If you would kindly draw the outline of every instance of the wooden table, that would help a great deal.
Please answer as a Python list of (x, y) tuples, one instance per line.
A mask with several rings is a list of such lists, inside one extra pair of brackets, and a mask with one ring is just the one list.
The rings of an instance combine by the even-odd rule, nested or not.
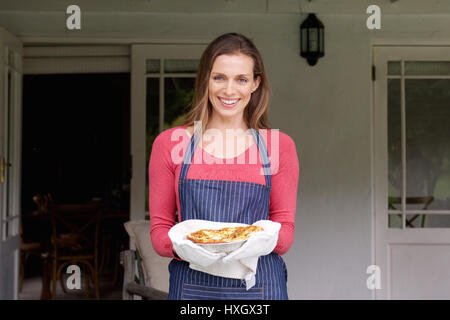
[[(39, 230), (38, 235), (39, 241), (41, 245), (42, 275), (42, 282), (41, 299), (43, 300), (52, 298), (51, 286), (52, 276), (51, 278), (52, 270), (51, 239), (52, 232), (51, 221), (52, 216), (51, 211), (55, 210), (60, 213), (69, 212), (79, 212), (81, 215), (91, 213), (100, 209), (102, 225), (109, 225), (108, 231), (113, 232), (125, 231), (122, 224), (129, 220), (129, 212), (122, 212), (115, 210), (108, 210), (108, 208), (104, 208), (101, 203), (91, 203), (87, 204), (56, 204), (51, 207), (48, 214), (23, 216), (23, 220), (25, 224), (29, 224), (31, 230), (31, 226), (35, 229)], [(117, 281), (117, 270), (114, 271), (114, 281)], [(101, 226), (99, 230), (103, 230)]]

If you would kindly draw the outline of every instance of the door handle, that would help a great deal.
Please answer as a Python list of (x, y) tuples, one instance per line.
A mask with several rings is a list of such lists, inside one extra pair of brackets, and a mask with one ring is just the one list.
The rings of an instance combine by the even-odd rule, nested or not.
[(3, 183), (5, 182), (5, 172), (7, 167), (11, 167), (11, 164), (6, 162), (5, 158), (3, 156), (1, 159), (1, 170), (0, 168), (1, 173), (0, 182)]
[(1, 183), (4, 183), (5, 177), (5, 160), (2, 156), (1, 161), (1, 179), (0, 177)]

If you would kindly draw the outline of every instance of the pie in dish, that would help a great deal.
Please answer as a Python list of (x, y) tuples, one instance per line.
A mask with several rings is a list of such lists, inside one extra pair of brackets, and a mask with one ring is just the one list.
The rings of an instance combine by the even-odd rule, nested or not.
[(202, 229), (191, 233), (186, 236), (187, 238), (195, 243), (209, 244), (216, 243), (227, 243), (244, 240), (248, 239), (252, 233), (260, 231), (264, 231), (262, 227), (254, 225), (251, 225), (243, 227), (227, 227), (220, 229)]

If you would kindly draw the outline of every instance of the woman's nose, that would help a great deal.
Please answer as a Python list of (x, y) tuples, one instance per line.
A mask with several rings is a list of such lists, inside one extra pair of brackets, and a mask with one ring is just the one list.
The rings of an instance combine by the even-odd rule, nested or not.
[(231, 96), (232, 94), (233, 96), (234, 90), (234, 84), (232, 80), (229, 80), (226, 84), (225, 92), (226, 94)]

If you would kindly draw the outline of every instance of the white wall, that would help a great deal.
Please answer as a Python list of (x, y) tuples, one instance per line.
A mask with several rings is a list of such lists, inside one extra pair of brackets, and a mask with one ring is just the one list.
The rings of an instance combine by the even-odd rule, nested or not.
[[(287, 133), (295, 140), (300, 160), (299, 198), (297, 204), (295, 243), (285, 256), (289, 274), (288, 284), (290, 299), (369, 299), (373, 296), (366, 286), (366, 269), (372, 262), (372, 205), (371, 146), (372, 105), (370, 68), (371, 68), (371, 40), (397, 42), (431, 40), (450, 40), (450, 20), (449, 7), (435, 8), (438, 14), (422, 15), (415, 0), (410, 8), (406, 3), (403, 8), (413, 14), (402, 15), (403, 0), (382, 11), (381, 30), (367, 30), (364, 2), (360, 7), (351, 6), (348, 14), (341, 8), (336, 9), (337, 15), (319, 1), (317, 5), (318, 16), (325, 25), (325, 56), (312, 68), (299, 55), (299, 26), (306, 14), (299, 14), (300, 5), (314, 10), (314, 4), (303, 1), (284, 1), (277, 7), (274, 2), (251, 1), (255, 11), (250, 5), (240, 12), (235, 8), (224, 13), (226, 4), (216, 13), (200, 13), (136, 12), (93, 11), (84, 12), (81, 31), (65, 32), (64, 8), (38, 13), (16, 8), (8, 1), (9, 7), (0, 8), (0, 25), (29, 41), (36, 37), (56, 37), (67, 42), (79, 37), (99, 37), (106, 42), (111, 38), (139, 39), (143, 41), (155, 39), (173, 39), (185, 41), (210, 40), (225, 32), (240, 32), (252, 38), (263, 55), (273, 94), (270, 117), (273, 126)], [(433, 11), (427, 6), (427, 12)]]

